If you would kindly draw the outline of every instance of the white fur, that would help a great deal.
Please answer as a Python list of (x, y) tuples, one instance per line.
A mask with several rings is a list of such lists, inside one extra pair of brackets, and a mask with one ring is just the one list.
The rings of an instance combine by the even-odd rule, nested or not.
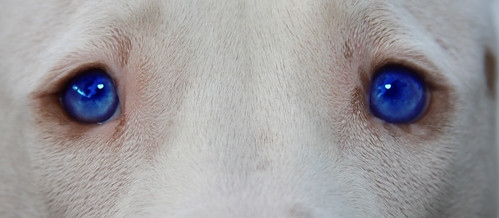
[[(496, 50), (490, 1), (441, 0), (390, 0), (218, 1), (124, 1), (1, 0), (0, 12), (0, 217), (365, 217), (490, 217), (496, 215), (497, 181), (495, 137), (495, 93), (487, 84), (486, 57), (493, 58)], [(409, 125), (388, 124), (370, 115), (366, 102), (366, 86), (374, 68), (386, 62), (402, 63), (418, 69), (431, 84), (432, 96), (430, 109), (421, 119)], [(70, 77), (89, 64), (104, 65), (116, 82), (120, 96), (120, 112), (114, 119), (104, 124), (84, 125), (70, 120), (58, 104), (57, 94)]]

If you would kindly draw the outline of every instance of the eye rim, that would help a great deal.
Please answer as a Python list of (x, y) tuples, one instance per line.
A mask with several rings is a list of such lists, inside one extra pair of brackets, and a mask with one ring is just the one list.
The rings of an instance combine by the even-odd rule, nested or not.
[[(62, 111), (69, 121), (80, 124), (85, 125), (90, 125), (95, 124), (99, 125), (107, 123), (116, 119), (121, 112), (121, 107), (122, 101), (120, 97), (120, 93), (117, 81), (112, 74), (105, 65), (97, 64), (91, 64), (87, 65), (81, 66), (64, 76), (65, 77), (58, 82), (63, 84), (57, 93), (59, 105)], [(80, 77), (87, 73), (100, 73), (107, 78), (112, 86), (112, 91), (114, 92), (116, 100), (114, 108), (114, 112), (106, 119), (101, 121), (93, 122), (82, 120), (80, 120), (74, 116), (73, 117), (69, 111), (68, 113), (68, 107), (64, 102), (64, 95), (71, 85), (74, 82)]]
[[(412, 65), (400, 62), (388, 62), (380, 65), (373, 70), (371, 74), (367, 85), (367, 89), (366, 100), (368, 113), (372, 116), (388, 124), (397, 125), (409, 125), (417, 123), (425, 118), (429, 112), (431, 105), (433, 101), (432, 92), (434, 89), (435, 85), (427, 80), (428, 75), (426, 71)], [(377, 112), (373, 112), (371, 104), (371, 92), (373, 83), (386, 69), (401, 69), (404, 74), (408, 75), (413, 76), (416, 81), (419, 81), (423, 87), (423, 95), (424, 101), (423, 106), (420, 113), (412, 119), (406, 121), (398, 122), (400, 121), (392, 122), (388, 121), (384, 119), (377, 115)]]

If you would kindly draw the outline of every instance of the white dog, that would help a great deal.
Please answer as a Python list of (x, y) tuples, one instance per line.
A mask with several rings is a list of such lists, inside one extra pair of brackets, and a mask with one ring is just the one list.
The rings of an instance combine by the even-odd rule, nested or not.
[(496, 213), (495, 85), (495, 43), (490, 0), (400, 0), (206, 1), (137, 0), (133, 1), (2, 0), (0, 10), (0, 217), (493, 217)]

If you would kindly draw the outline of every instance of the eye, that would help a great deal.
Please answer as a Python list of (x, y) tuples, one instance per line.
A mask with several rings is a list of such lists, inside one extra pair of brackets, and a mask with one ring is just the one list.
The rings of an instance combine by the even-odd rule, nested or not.
[(429, 96), (428, 96), (425, 82), (414, 72), (407, 68), (400, 66), (392, 66), (382, 68), (375, 73), (375, 77), (372, 79), (369, 96), (370, 110), (373, 115), (389, 123), (409, 123), (414, 121), (420, 117), (425, 111)]
[(90, 69), (81, 73), (72, 79), (61, 93), (61, 102), (62, 106), (69, 116), (76, 121), (83, 123), (101, 123), (110, 119), (116, 112), (118, 108), (119, 101), (115, 86), (110, 76), (102, 69)]

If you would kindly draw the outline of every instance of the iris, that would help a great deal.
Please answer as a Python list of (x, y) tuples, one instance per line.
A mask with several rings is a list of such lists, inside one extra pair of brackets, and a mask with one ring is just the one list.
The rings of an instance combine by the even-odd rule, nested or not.
[(110, 76), (102, 69), (91, 69), (81, 73), (72, 79), (61, 93), (61, 102), (62, 106), (69, 116), (76, 121), (83, 123), (102, 123), (110, 119), (116, 112), (119, 105), (119, 101), (115, 86)]
[(389, 123), (409, 123), (418, 119), (425, 112), (428, 96), (425, 82), (413, 71), (405, 67), (399, 66), (391, 66), (382, 68), (377, 72), (371, 82), (369, 97), (370, 110), (373, 115)]

